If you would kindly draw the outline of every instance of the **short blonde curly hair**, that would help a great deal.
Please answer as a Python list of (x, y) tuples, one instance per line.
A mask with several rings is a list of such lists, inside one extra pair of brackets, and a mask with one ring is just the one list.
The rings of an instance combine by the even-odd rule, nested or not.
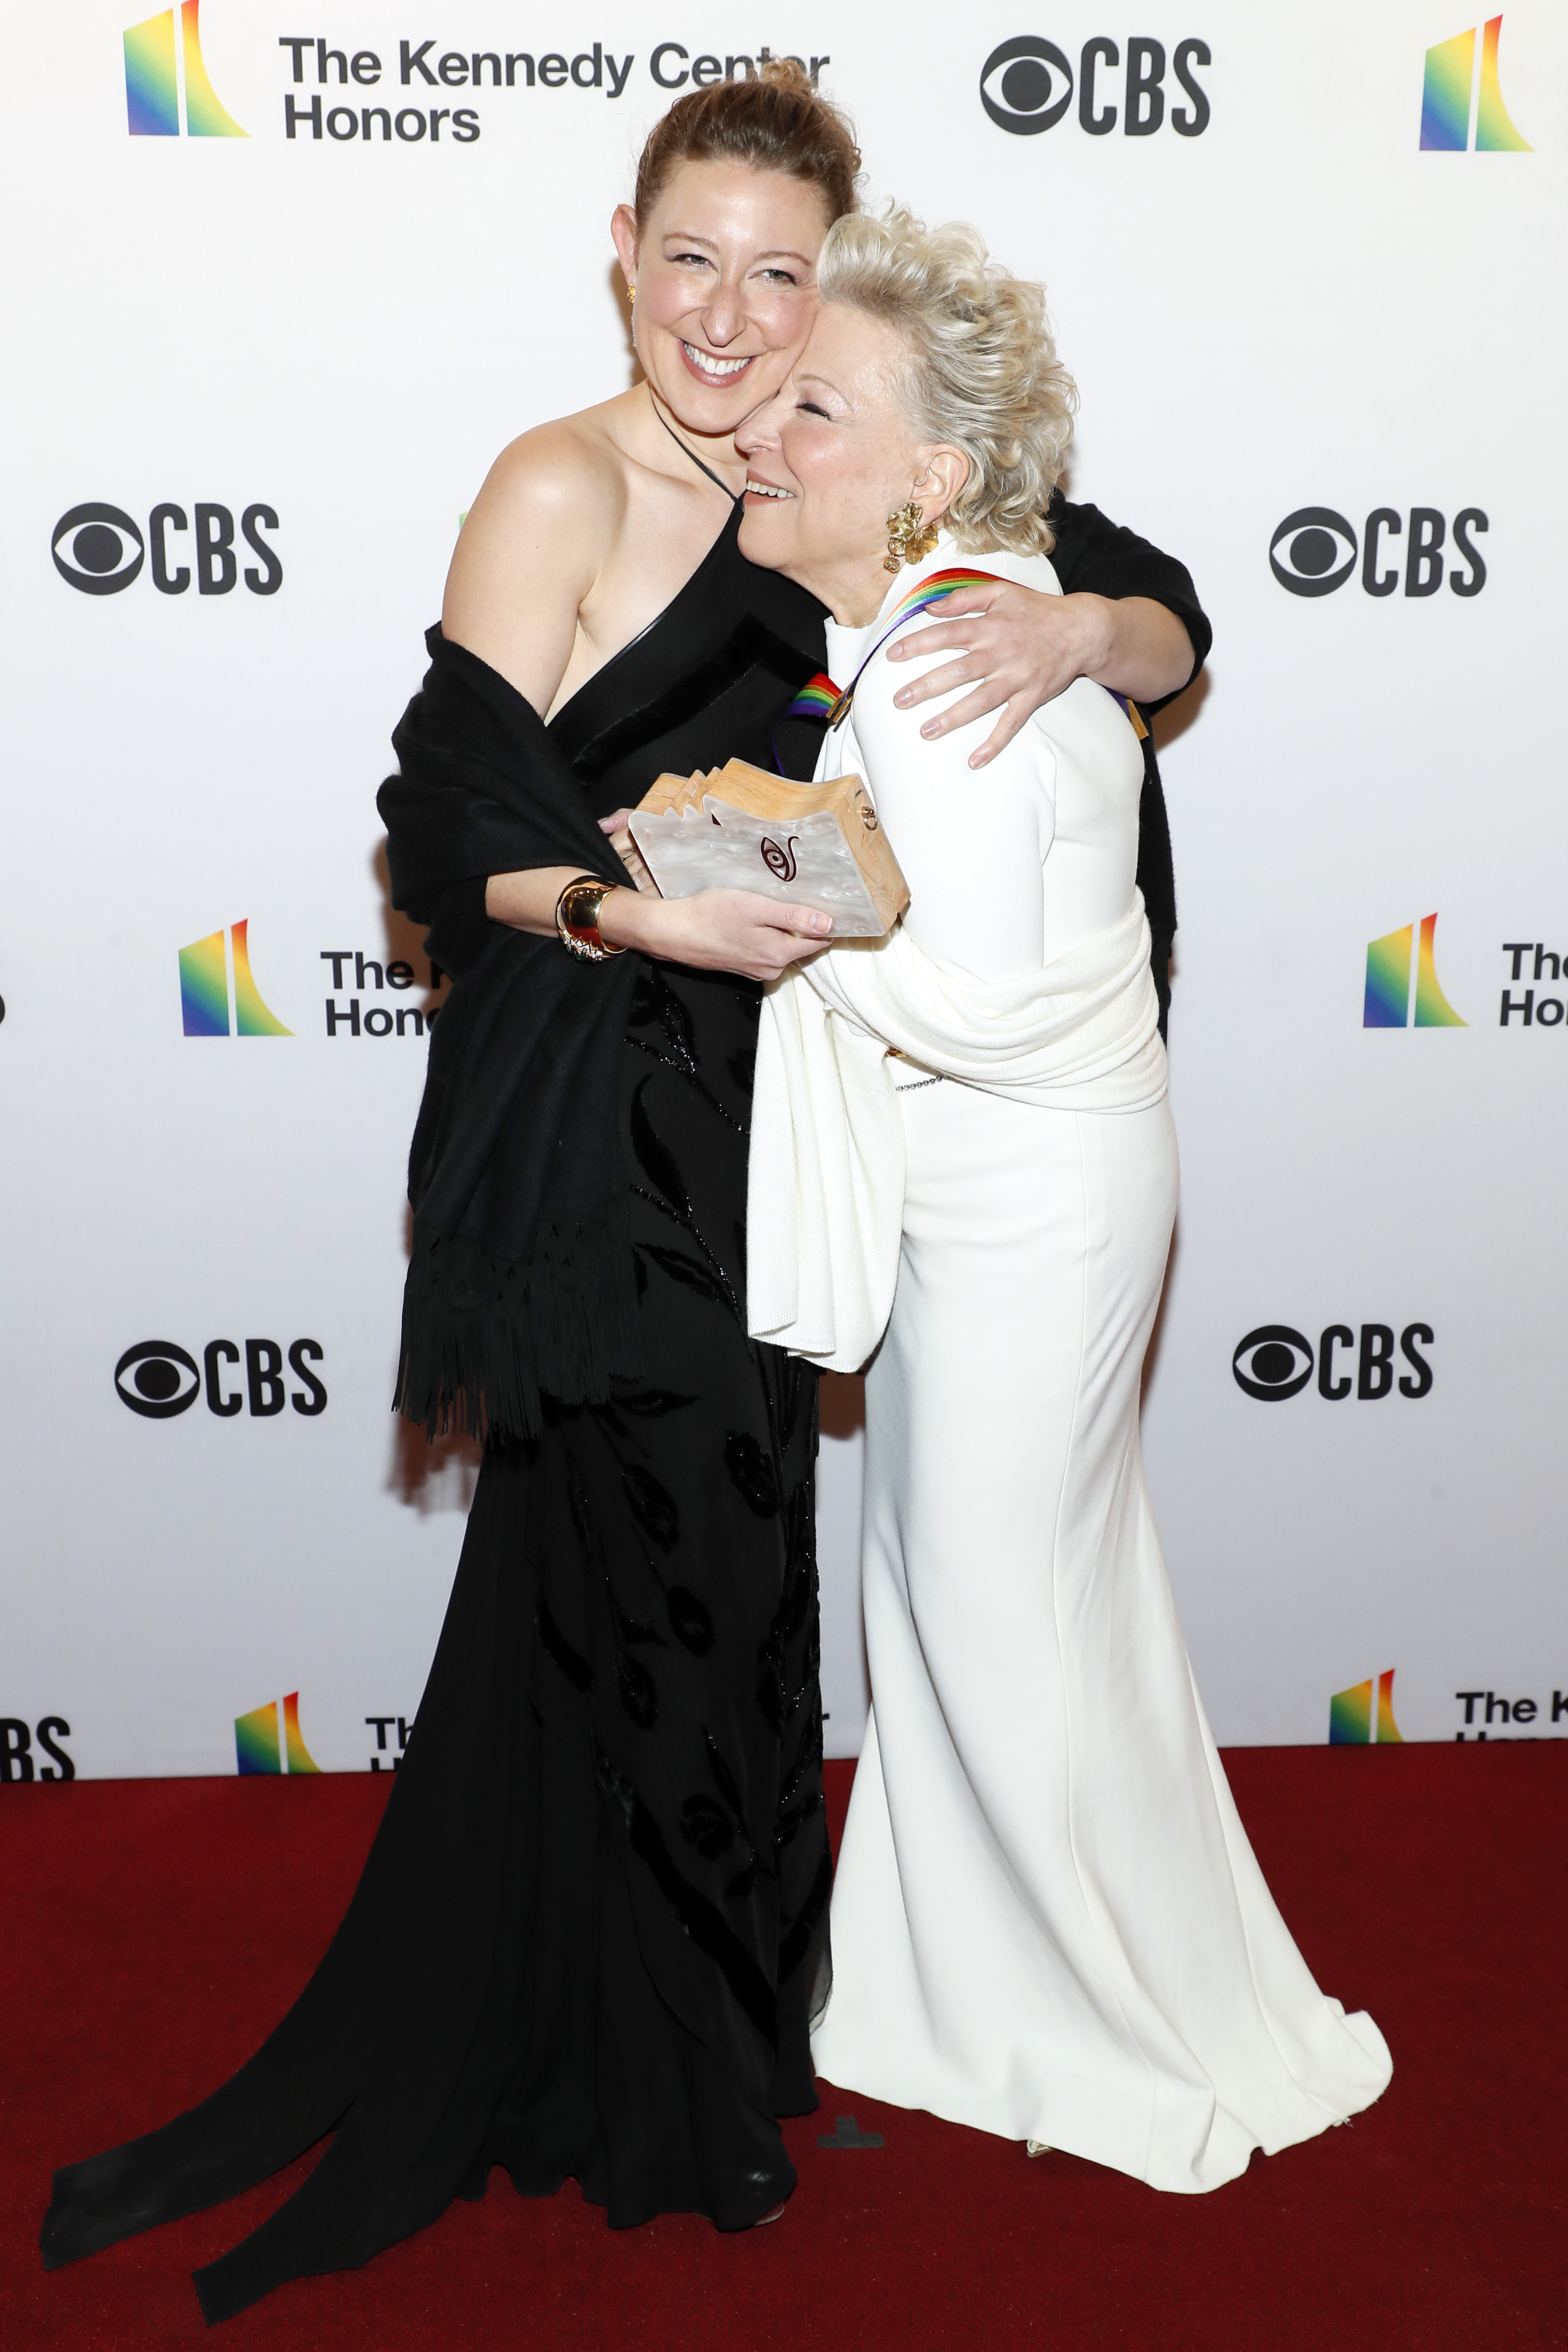
[(891, 207), (880, 217), (852, 214), (833, 222), (817, 263), (818, 299), (876, 317), (905, 337), (912, 359), (908, 383), (910, 421), (925, 437), (958, 446), (970, 459), (969, 478), (942, 522), (966, 553), (998, 549), (1020, 554), (1049, 552), (1055, 539), (1045, 516), (1070, 442), (1078, 391), (1056, 355), (1041, 286), (1011, 276), (991, 261), (977, 230), (959, 222), (931, 229), (903, 207)]

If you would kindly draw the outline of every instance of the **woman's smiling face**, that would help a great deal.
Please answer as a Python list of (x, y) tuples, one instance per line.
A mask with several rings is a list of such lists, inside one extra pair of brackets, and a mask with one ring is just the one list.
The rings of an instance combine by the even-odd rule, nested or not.
[(837, 303), (820, 310), (805, 351), (775, 398), (743, 423), (735, 442), (747, 462), (747, 488), (739, 545), (752, 562), (787, 573), (819, 597), (846, 625), (858, 625), (875, 616), (887, 588), (888, 520), (912, 497), (930, 519), (943, 513), (967, 477), (967, 460), (955, 447), (923, 441), (904, 413), (910, 351), (898, 331), (876, 319)]
[(703, 436), (727, 435), (757, 405), (773, 398), (809, 334), (816, 310), (815, 266), (828, 224), (825, 201), (814, 184), (794, 175), (740, 163), (689, 160), (673, 171), (639, 233), (629, 207), (619, 208), (611, 226), (627, 281), (637, 287), (633, 334), (648, 383), (679, 423)]

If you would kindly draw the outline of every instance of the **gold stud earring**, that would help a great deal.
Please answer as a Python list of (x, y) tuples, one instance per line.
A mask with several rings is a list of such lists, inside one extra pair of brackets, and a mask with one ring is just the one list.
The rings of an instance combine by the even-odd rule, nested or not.
[(937, 543), (938, 532), (935, 524), (927, 524), (919, 503), (910, 499), (888, 519), (889, 552), (884, 561), (884, 569), (895, 574), (907, 563), (919, 563), (932, 551)]
[(628, 283), (627, 289), (628, 305), (635, 306), (636, 291), (636, 285)]

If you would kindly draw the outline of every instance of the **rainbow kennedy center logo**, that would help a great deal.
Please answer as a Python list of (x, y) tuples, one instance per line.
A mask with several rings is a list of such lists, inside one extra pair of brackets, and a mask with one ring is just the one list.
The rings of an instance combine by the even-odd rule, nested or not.
[(1434, 958), (1434, 937), (1437, 916), (1436, 911), (1421, 920), (1416, 946), (1416, 927), (1411, 923), (1367, 944), (1363, 1014), (1363, 1028), (1449, 1027), (1468, 1025), (1448, 1003), (1437, 981)]
[(1419, 144), (1422, 152), (1531, 152), (1530, 143), (1519, 133), (1503, 103), (1499, 79), (1498, 54), (1502, 16), (1500, 13), (1479, 28), (1472, 27), (1426, 50)]
[(237, 1774), (242, 1775), (318, 1774), (321, 1769), (310, 1755), (301, 1736), (299, 1720), (299, 1694), (294, 1692), (235, 1719)]
[(185, 1037), (288, 1036), (293, 1034), (270, 1013), (255, 983), (248, 955), (247, 918), (178, 950), (183, 1027)]
[[(177, 10), (173, 6), (124, 31), (123, 44), (128, 131), (133, 136), (244, 138), (249, 136), (218, 101), (202, 56), (199, 33), (199, 0), (184, 0)], [(176, 40), (176, 14), (180, 20), (180, 37)]]
[(1403, 1736), (1395, 1724), (1393, 1708), (1394, 1668), (1331, 1696), (1329, 1744), (1404, 1744)]

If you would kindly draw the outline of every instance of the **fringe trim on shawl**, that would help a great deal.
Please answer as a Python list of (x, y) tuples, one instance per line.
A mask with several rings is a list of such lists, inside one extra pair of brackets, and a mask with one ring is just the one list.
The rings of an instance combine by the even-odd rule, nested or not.
[(455, 1430), (475, 1435), (534, 1436), (542, 1427), (541, 1392), (572, 1404), (604, 1402), (613, 1376), (637, 1375), (635, 1272), (623, 1205), (617, 1202), (604, 1222), (541, 1221), (531, 1256), (524, 1262), (499, 1261), (466, 1237), (432, 1231), (416, 1218), (413, 1253), (405, 1288), (401, 1350), (393, 1407), (433, 1436)]

